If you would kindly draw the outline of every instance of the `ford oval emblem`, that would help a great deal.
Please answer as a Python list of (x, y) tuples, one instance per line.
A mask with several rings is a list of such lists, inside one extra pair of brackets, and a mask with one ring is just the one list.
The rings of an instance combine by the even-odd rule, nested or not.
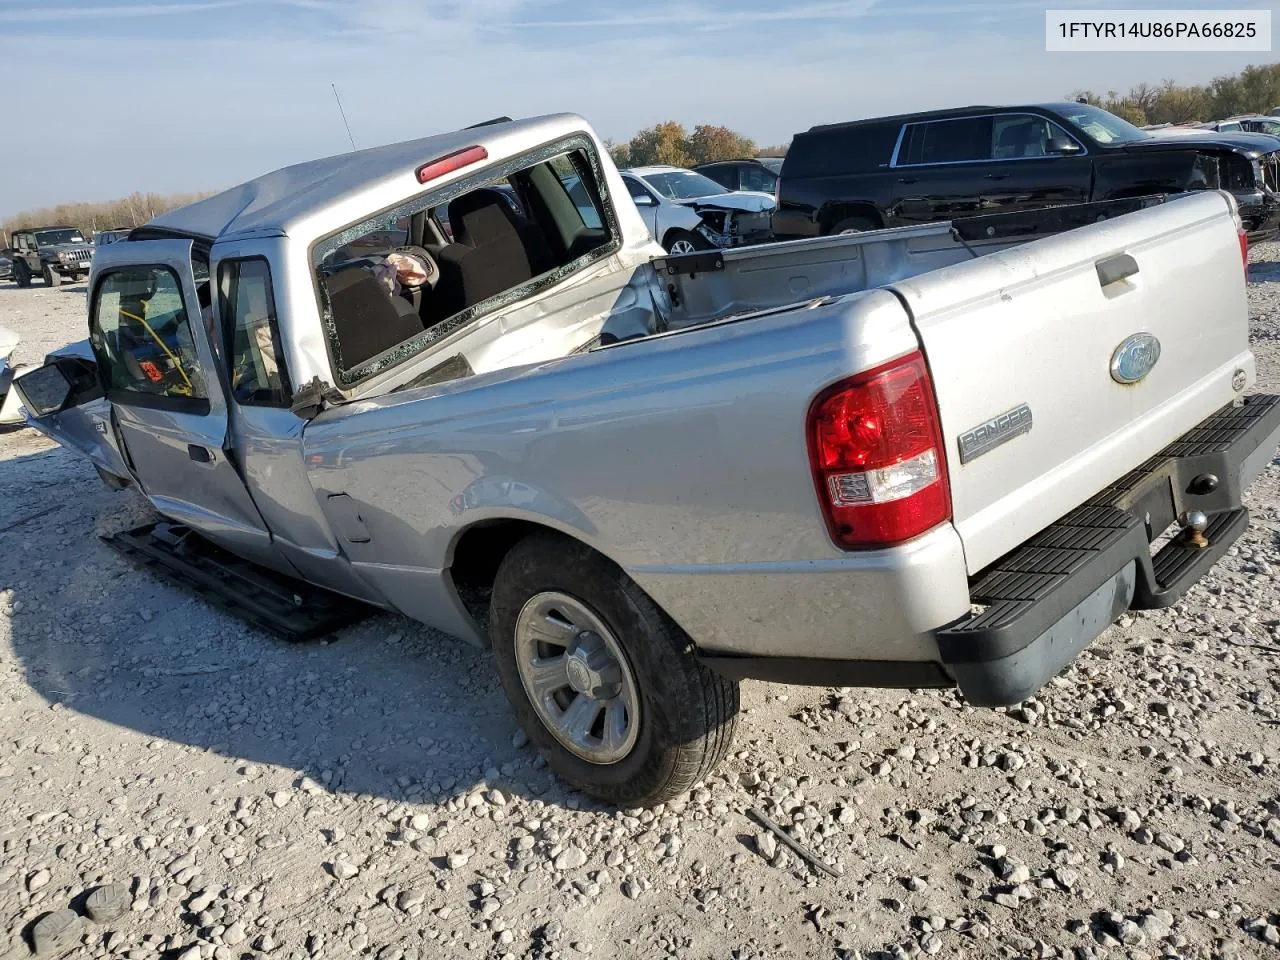
[(1147, 376), (1159, 360), (1161, 349), (1159, 340), (1151, 334), (1143, 332), (1132, 335), (1121, 342), (1112, 355), (1110, 366), (1111, 377), (1117, 382), (1123, 384), (1135, 384)]

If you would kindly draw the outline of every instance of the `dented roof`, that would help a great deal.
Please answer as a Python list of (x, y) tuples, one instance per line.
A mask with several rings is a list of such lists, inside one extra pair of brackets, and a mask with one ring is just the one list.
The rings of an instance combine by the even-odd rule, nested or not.
[(575, 132), (591, 133), (584, 119), (572, 114), (559, 114), (486, 125), (314, 160), (279, 169), (200, 201), (164, 213), (148, 223), (147, 227), (213, 241), (238, 237), (279, 235), (316, 236), (435, 187), (473, 172), (469, 167), (424, 186), (417, 181), (416, 170), (426, 163), (472, 145), (486, 146), (491, 160), (508, 157)]

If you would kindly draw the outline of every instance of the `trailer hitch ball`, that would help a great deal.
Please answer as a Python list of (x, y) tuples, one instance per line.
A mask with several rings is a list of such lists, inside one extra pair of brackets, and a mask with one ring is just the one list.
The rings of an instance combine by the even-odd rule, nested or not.
[(1209, 519), (1203, 511), (1193, 510), (1184, 513), (1179, 519), (1183, 527), (1181, 538), (1184, 544), (1201, 548), (1209, 547), (1209, 540), (1204, 536), (1204, 532), (1208, 525)]

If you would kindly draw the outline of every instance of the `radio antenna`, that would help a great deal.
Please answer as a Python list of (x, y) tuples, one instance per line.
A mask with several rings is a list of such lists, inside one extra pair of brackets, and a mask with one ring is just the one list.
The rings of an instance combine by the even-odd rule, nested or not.
[(333, 90), (342, 119), (352, 147), (353, 152), (357, 149), (352, 136), (350, 129), (335, 83), (330, 83)]

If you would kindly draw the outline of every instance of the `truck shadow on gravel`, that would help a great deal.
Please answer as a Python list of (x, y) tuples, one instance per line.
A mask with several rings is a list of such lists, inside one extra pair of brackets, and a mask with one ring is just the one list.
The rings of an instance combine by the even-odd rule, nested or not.
[[(305, 788), (415, 802), (439, 802), (480, 786), (577, 806), (520, 736), (487, 653), (402, 617), (382, 613), (324, 640), (293, 644), (262, 632), (165, 583), (102, 543), (94, 530), (128, 528), (147, 519), (147, 508), (133, 492), (112, 493), (103, 487), (87, 463), (58, 448), (6, 459), (0, 447), (0, 473), (13, 496), (0, 507), (0, 591), (0, 610), (9, 610), (10, 641), (24, 680), (43, 698), (65, 710), (138, 733), (131, 738), (93, 723), (71, 722), (73, 742), (61, 744), (60, 751), (99, 756), (125, 745), (118, 766), (158, 774), (165, 765), (191, 770), (193, 776), (235, 777), (250, 763), (297, 771), (289, 780)], [(184, 759), (162, 741), (191, 747), (198, 756)], [(286, 776), (270, 775), (268, 783), (283, 787)]]

